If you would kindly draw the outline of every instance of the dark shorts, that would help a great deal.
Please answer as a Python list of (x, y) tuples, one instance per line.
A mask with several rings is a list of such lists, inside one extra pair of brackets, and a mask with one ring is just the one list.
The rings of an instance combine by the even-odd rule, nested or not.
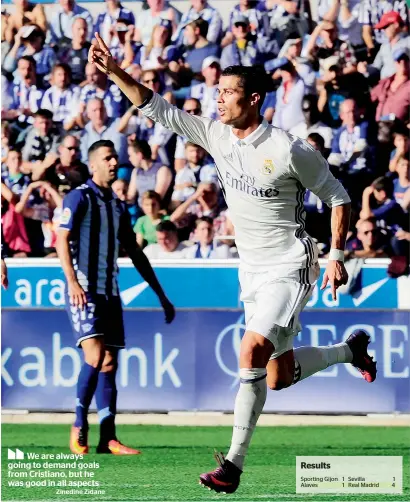
[(81, 346), (82, 341), (97, 336), (103, 336), (105, 345), (118, 348), (125, 348), (125, 337), (121, 301), (119, 296), (91, 295), (87, 293), (88, 303), (83, 311), (78, 308), (71, 305), (67, 294), (66, 297), (66, 308), (73, 330), (77, 346)]

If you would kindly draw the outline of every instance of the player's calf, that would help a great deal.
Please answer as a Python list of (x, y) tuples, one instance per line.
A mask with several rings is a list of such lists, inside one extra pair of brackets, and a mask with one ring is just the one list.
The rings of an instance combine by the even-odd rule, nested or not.
[(292, 385), (292, 381), (287, 382), (287, 381), (277, 379), (274, 377), (269, 378), (269, 373), (267, 379), (267, 384), (270, 390), (278, 391), (289, 387)]
[(267, 385), (272, 390), (278, 391), (291, 386), (294, 380), (295, 366), (294, 361), (293, 350), (284, 353), (273, 359), (270, 359), (267, 365)]

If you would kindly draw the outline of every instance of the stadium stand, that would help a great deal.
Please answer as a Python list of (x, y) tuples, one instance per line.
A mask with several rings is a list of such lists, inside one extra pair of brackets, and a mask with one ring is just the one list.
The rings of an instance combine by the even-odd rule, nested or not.
[[(87, 149), (96, 139), (111, 138), (117, 146), (121, 164), (115, 190), (127, 202), (140, 244), (156, 245), (155, 224), (166, 226), (168, 217), (176, 226), (181, 247), (180, 256), (193, 257), (190, 245), (198, 242), (197, 219), (213, 223), (212, 236), (233, 248), (223, 256), (235, 258), (234, 233), (222, 194), (217, 187), (213, 161), (205, 152), (139, 114), (117, 87), (85, 62), (94, 31), (99, 30), (119, 64), (135, 78), (188, 112), (218, 119), (214, 100), (219, 73), (229, 64), (264, 65), (271, 86), (262, 111), (268, 122), (312, 143), (326, 157), (334, 175), (343, 182), (352, 199), (353, 214), (346, 257), (409, 256), (409, 230), (410, 182), (408, 161), (410, 98), (409, 61), (410, 56), (409, 17), (406, 1), (338, 0), (253, 0), (224, 1), (189, 0), (183, 1), (149, 0), (122, 5), (118, 0), (78, 5), (74, 0), (60, 0), (57, 5), (34, 4), (24, 0), (16, 0), (2, 10), (2, 215), (4, 238), (11, 256), (52, 257), (63, 196), (87, 179)], [(329, 211), (312, 193), (306, 192), (307, 227), (325, 257), (330, 247)], [(155, 208), (144, 214), (144, 201), (153, 201)]]

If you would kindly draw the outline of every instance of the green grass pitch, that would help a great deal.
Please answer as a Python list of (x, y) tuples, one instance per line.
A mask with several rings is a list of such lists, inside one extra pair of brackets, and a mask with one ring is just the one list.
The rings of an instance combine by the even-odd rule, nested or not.
[[(69, 453), (68, 444), (69, 425), (29, 425), (3, 424), (2, 429), (2, 500), (127, 501), (202, 501), (226, 500), (233, 501), (298, 501), (302, 500), (315, 501), (410, 501), (410, 460), (409, 455), (410, 427), (259, 427), (255, 432), (244, 474), (238, 491), (232, 495), (215, 494), (198, 485), (198, 475), (215, 467), (213, 448), (226, 452), (230, 441), (231, 427), (212, 427), (118, 426), (118, 437), (127, 445), (138, 447), (143, 451), (143, 455), (124, 457), (93, 454), (97, 439), (97, 427), (92, 425), (90, 432), (91, 454), (83, 459), (87, 462), (99, 462), (99, 468), (89, 469), (101, 486), (93, 490), (106, 490), (102, 495), (55, 495), (55, 487), (9, 487), (10, 478), (7, 456), (8, 448), (22, 450), (25, 454), (24, 462), (28, 462), (26, 453), (48, 454)], [(403, 456), (404, 464), (403, 495), (296, 495), (295, 490), (295, 459), (296, 455), (396, 455)]]

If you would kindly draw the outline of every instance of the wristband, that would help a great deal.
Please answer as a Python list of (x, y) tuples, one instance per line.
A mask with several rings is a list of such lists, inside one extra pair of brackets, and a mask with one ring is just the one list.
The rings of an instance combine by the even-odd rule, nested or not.
[(328, 260), (332, 260), (344, 262), (344, 258), (345, 258), (343, 250), (331, 248), (328, 258)]

